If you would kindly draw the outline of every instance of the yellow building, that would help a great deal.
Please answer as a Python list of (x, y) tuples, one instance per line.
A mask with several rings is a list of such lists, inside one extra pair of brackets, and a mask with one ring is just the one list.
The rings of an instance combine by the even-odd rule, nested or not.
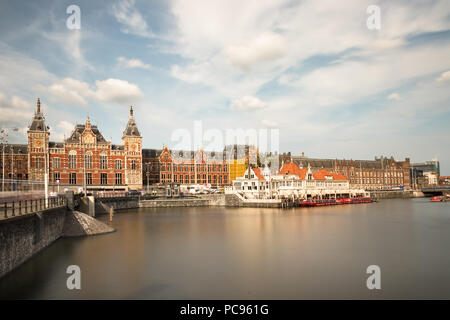
[(229, 166), (230, 182), (234, 181), (237, 177), (242, 177), (244, 174), (247, 168), (247, 161), (246, 157), (241, 159), (234, 159), (228, 160)]

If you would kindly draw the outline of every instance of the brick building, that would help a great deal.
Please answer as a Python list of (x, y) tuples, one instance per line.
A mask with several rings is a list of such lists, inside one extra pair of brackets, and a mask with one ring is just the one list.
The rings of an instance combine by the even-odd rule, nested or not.
[(201, 184), (215, 186), (221, 186), (230, 184), (229, 175), (229, 166), (223, 153), (215, 152), (207, 152), (201, 149), (197, 151), (170, 150), (166, 145), (162, 150), (148, 149), (143, 149), (143, 173), (144, 185), (177, 183), (175, 184)]
[[(21, 184), (23, 180), (27, 180), (27, 187), (20, 190), (33, 189), (33, 184), (42, 184), (47, 170), (50, 188), (60, 187), (74, 190), (86, 186), (86, 190), (117, 190), (138, 189), (142, 188), (142, 138), (135, 122), (132, 107), (130, 109), (130, 117), (122, 137), (122, 145), (115, 145), (105, 139), (97, 126), (91, 124), (88, 117), (84, 124), (77, 124), (69, 137), (62, 142), (50, 142), (50, 131), (45, 122), (45, 118), (40, 108), (40, 102), (38, 98), (37, 109), (27, 132), (28, 140), (28, 145), (12, 145), (14, 153), (5, 155), (6, 164), (13, 158), (15, 166), (5, 165), (6, 172), (4, 177), (11, 177), (17, 184)], [(10, 183), (8, 187), (9, 190), (16, 190), (15, 185)]]
[(309, 158), (305, 156), (291, 156), (290, 153), (280, 155), (280, 164), (293, 162), (301, 168), (305, 168), (309, 165), (314, 170), (318, 170), (322, 169), (341, 174), (348, 178), (350, 183), (350, 187), (363, 188), (367, 190), (388, 189), (395, 187), (402, 187), (405, 189), (411, 189), (410, 166), (410, 159), (407, 158), (403, 161), (397, 161), (392, 158), (381, 157), (374, 160), (357, 160), (319, 159)]

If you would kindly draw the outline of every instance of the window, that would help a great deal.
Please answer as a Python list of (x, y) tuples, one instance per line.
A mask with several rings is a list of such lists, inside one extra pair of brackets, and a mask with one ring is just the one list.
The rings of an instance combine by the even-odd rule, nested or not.
[(161, 171), (165, 171), (165, 165), (163, 162), (161, 165)]
[(221, 174), (219, 177), (219, 184), (222, 184), (223, 182), (223, 178)]
[(38, 169), (42, 169), (44, 167), (43, 163), (45, 162), (43, 161), (44, 159), (40, 157), (39, 157), (37, 158), (36, 159), (36, 168)]
[(122, 162), (119, 158), (119, 160), (115, 160), (115, 169), (120, 170), (122, 169)]
[(92, 169), (92, 154), (91, 152), (87, 152), (85, 155), (85, 169)]
[(69, 180), (69, 184), (77, 184), (76, 173), (70, 173)]
[(107, 154), (103, 153), (101, 154), (100, 155), (100, 169), (108, 169), (108, 159)]
[(131, 168), (132, 170), (136, 170), (136, 160), (131, 160)]
[(118, 172), (116, 174), (116, 184), (122, 184), (122, 173)]
[(53, 181), (56, 183), (60, 181), (60, 174), (59, 172), (55, 172), (53, 175)]
[(86, 173), (85, 176), (85, 181), (86, 185), (91, 185), (92, 183), (92, 173)]
[(53, 168), (55, 169), (59, 169), (60, 167), (60, 158), (53, 158), (52, 162), (53, 164)]
[(101, 183), (102, 185), (106, 185), (108, 184), (107, 173), (101, 173)]
[(69, 167), (70, 169), (74, 169), (78, 166), (76, 165), (77, 159), (77, 154), (75, 150), (71, 150), (69, 153)]
[(17, 169), (20, 169), (18, 170), (22, 169), (22, 160), (17, 160)]

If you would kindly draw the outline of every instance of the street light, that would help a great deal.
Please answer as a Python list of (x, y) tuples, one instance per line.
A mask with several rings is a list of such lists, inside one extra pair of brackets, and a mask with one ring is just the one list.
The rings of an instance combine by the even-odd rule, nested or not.
[(19, 129), (16, 127), (3, 127), (1, 131), (0, 132), (0, 136), (2, 147), (2, 192), (4, 192), (4, 188), (5, 172), (5, 144), (7, 144), (8, 129), (12, 129), (12, 130), (17, 132)]

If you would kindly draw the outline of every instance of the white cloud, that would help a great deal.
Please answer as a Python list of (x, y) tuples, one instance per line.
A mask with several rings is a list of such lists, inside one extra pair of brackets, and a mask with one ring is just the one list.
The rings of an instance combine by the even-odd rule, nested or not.
[(75, 126), (74, 124), (66, 120), (62, 120), (57, 123), (57, 124), (54, 130), (52, 128), (50, 129), (51, 133), (52, 139), (56, 141), (63, 141), (63, 139), (68, 137), (74, 128)]
[(30, 121), (33, 114), (32, 109), (32, 105), (22, 98), (17, 96), (12, 96), (9, 100), (6, 95), (0, 92), (0, 112), (1, 116), (0, 119), (0, 123), (5, 124), (5, 123), (9, 126), (15, 126), (22, 125), (24, 121)]
[(122, 57), (118, 57), (117, 60), (119, 63), (121, 65), (127, 68), (139, 68), (149, 70), (151, 69), (151, 65), (143, 63), (141, 60), (137, 59), (128, 59), (124, 57), (120, 56)]
[(138, 86), (127, 81), (123, 80), (110, 78), (110, 79), (99, 81), (98, 79), (96, 82), (97, 90), (95, 94), (96, 99), (107, 102), (112, 101), (120, 103), (124, 103), (133, 102), (138, 99), (140, 99), (143, 95), (141, 91)]
[(149, 29), (144, 17), (142, 15), (134, 6), (136, 2), (133, 0), (124, 0), (112, 6), (112, 12), (117, 21), (123, 25), (122, 32), (137, 35), (143, 37), (153, 37), (152, 33)]
[(269, 120), (264, 119), (264, 120), (261, 121), (261, 124), (267, 127), (274, 128), (279, 126), (279, 123), (275, 121)]
[(438, 82), (445, 82), (450, 81), (450, 70), (445, 72), (444, 72), (435, 80)]
[(111, 78), (104, 80), (98, 80), (95, 82), (96, 88), (92, 89), (88, 83), (79, 81), (71, 78), (66, 78), (53, 84), (47, 88), (44, 89), (51, 94), (50, 100), (55, 101), (59, 101), (75, 105), (87, 106), (86, 98), (104, 102), (115, 102), (121, 104), (128, 103), (132, 103), (141, 98), (143, 94), (138, 86), (125, 80)]
[(245, 96), (243, 97), (238, 99), (234, 99), (231, 104), (231, 109), (237, 111), (253, 111), (265, 108), (267, 105), (262, 101), (256, 97), (252, 96)]
[(246, 42), (236, 45), (229, 46), (226, 50), (226, 54), (232, 64), (244, 70), (249, 70), (251, 66), (260, 62), (279, 58), (286, 53), (287, 45), (283, 37), (279, 34), (272, 32), (265, 32)]
[(47, 88), (47, 89), (50, 94), (50, 99), (52, 102), (59, 101), (74, 105), (77, 105), (86, 106), (87, 104), (86, 100), (75, 90), (72, 90), (68, 88), (62, 84), (58, 84), (56, 83)]
[(400, 100), (400, 95), (397, 93), (392, 93), (386, 98), (390, 101), (396, 101)]

